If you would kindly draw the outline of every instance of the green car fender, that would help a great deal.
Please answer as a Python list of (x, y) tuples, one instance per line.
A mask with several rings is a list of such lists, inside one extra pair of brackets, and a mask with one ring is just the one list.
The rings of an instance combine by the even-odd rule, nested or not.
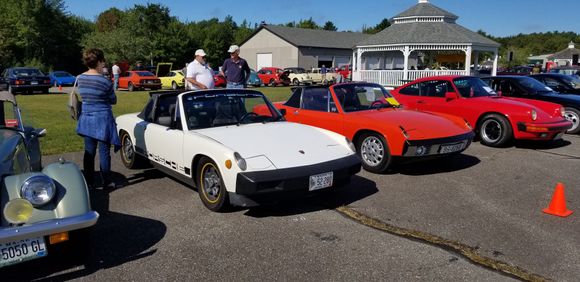
[(47, 165), (41, 172), (31, 172), (8, 176), (4, 178), (4, 188), (1, 197), (2, 210), (7, 202), (12, 199), (21, 198), (20, 192), (22, 185), (29, 177), (40, 174), (44, 174), (52, 178), (56, 186), (56, 192), (54, 198), (48, 203), (42, 206), (34, 208), (31, 216), (27, 224), (54, 219), (59, 219), (74, 216), (83, 215), (91, 210), (90, 200), (86, 182), (78, 166), (73, 163), (63, 161)]

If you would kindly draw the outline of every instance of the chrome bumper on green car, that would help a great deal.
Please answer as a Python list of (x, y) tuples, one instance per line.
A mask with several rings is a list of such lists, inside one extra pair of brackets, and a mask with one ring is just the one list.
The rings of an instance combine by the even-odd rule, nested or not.
[(95, 225), (100, 215), (95, 211), (90, 211), (81, 215), (38, 222), (27, 225), (0, 229), (0, 244), (5, 243), (13, 242), (35, 237), (47, 236), (52, 234), (86, 228)]

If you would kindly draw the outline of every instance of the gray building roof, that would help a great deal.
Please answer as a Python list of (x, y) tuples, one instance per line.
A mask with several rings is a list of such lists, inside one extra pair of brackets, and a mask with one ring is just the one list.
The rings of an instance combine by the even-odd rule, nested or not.
[[(500, 44), (468, 29), (461, 26), (456, 23), (457, 16), (451, 13), (431, 4), (427, 0), (423, 0), (409, 9), (392, 18), (393, 24), (382, 31), (360, 42), (356, 46), (379, 45), (414, 44), (420, 43), (425, 44), (465, 44), (480, 45), (499, 48)], [(434, 20), (430, 19), (425, 20), (426, 16), (428, 18), (439, 18)], [(404, 20), (397, 20), (401, 18), (407, 18)]]
[(265, 29), (269, 31), (293, 45), (299, 47), (333, 48), (338, 49), (351, 49), (358, 43), (363, 40), (367, 39), (370, 35), (356, 32), (338, 32), (332, 31), (295, 28), (271, 25), (263, 25), (251, 36), (242, 43), (243, 44), (255, 34), (263, 29)]
[(459, 17), (445, 10), (433, 5), (429, 3), (420, 3), (407, 10), (393, 17), (393, 19), (399, 18), (414, 17), (418, 16), (425, 17), (442, 17), (456, 19)]
[(479, 34), (469, 30), (455, 23), (441, 22), (414, 22), (410, 23), (395, 24), (367, 39), (359, 42), (358, 46), (375, 45), (407, 44), (426, 43), (458, 43), (499, 47), (500, 44)]
[(572, 47), (575, 45), (572, 43), (571, 49), (570, 47), (566, 49), (549, 56), (548, 55), (548, 59), (552, 60), (557, 59), (565, 60), (569, 60), (573, 59), (573, 55), (580, 55), (580, 50)]

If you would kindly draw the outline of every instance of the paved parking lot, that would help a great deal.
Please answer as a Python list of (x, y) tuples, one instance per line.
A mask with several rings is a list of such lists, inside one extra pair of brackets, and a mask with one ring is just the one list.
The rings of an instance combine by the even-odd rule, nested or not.
[[(530, 277), (572, 281), (580, 277), (580, 176), (580, 136), (565, 136), (566, 141), (545, 144), (521, 142), (510, 148), (494, 149), (475, 143), (463, 155), (450, 159), (403, 164), (384, 176), (361, 172), (350, 185), (326, 197), (318, 197), (288, 202), (278, 205), (218, 214), (206, 210), (194, 190), (154, 170), (129, 171), (123, 168), (115, 155), (113, 169), (126, 186), (108, 193), (98, 190), (93, 192), (94, 207), (102, 216), (91, 234), (91, 252), (84, 264), (66, 260), (41, 259), (2, 270), (0, 277), (27, 279), (76, 279), (94, 281), (166, 280), (437, 280), (455, 281), (462, 280), (495, 281), (511, 280), (516, 278), (482, 266), (457, 252), (452, 246), (463, 246), (472, 254), (490, 259), (492, 267), (503, 262)], [(567, 218), (559, 218), (543, 214), (541, 210), (547, 206), (557, 182), (565, 182), (568, 207), (577, 212)], [(384, 231), (383, 225), (419, 236), (411, 239)], [(347, 216), (347, 212), (360, 214), (373, 220), (354, 220)], [(82, 164), (82, 154), (64, 155), (69, 160)], [(428, 243), (430, 237), (446, 240), (442, 245)], [(55, 161), (59, 156), (49, 156), (44, 161)]]

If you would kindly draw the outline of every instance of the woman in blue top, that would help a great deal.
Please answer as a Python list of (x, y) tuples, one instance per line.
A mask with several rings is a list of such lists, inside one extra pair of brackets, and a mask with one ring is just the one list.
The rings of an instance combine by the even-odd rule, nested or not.
[(86, 179), (90, 186), (94, 184), (94, 166), (96, 151), (98, 146), (100, 165), (100, 169), (103, 181), (103, 187), (108, 188), (115, 185), (111, 180), (110, 173), (111, 161), (110, 150), (110, 146), (114, 144), (116, 152), (120, 147), (120, 142), (114, 117), (112, 111), (112, 105), (116, 104), (117, 100), (111, 81), (106, 78), (102, 75), (102, 71), (105, 64), (105, 60), (103, 51), (99, 49), (89, 49), (84, 52), (83, 57), (84, 62), (89, 70), (77, 77), (78, 89), (82, 102), (82, 111), (78, 121), (77, 129), (77, 133), (84, 138), (85, 148), (83, 164)]

